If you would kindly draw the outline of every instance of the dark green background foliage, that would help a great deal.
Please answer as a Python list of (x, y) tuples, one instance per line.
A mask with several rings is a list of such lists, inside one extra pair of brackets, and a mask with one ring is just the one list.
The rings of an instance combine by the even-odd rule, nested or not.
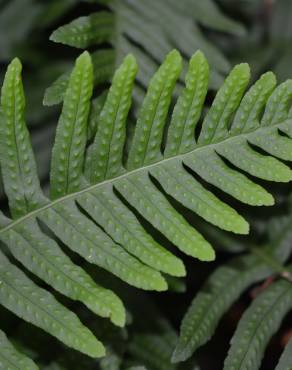
[[(0, 370), (50, 370), (220, 370), (292, 370), (292, 203), (291, 198), (292, 118), (292, 0), (0, 0), (0, 75), (1, 81), (0, 146)], [(21, 69), (26, 100), (25, 107), (21, 79)]]

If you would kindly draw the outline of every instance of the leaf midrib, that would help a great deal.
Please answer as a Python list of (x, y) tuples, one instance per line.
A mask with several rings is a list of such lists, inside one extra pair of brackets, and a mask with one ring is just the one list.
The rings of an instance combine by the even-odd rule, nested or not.
[[(181, 154), (166, 158), (151, 164), (128, 171), (118, 176), (84, 188), (79, 191), (66, 195), (51, 202), (48, 198), (49, 203), (37, 209), (14, 221), (9, 224), (0, 230), (0, 235), (5, 232), (11, 229), (15, 226), (27, 220), (32, 217), (36, 217), (40, 213), (45, 210), (49, 208), (54, 207), (54, 205), (62, 203), (68, 200), (77, 198), (81, 194), (89, 192), (107, 184), (115, 183), (114, 182), (127, 177), (150, 169), (168, 162), (175, 161), (181, 158), (181, 160), (193, 154), (198, 151), (214, 148), (218, 145), (222, 145), (223, 142), (229, 142), (237, 139), (240, 137), (244, 137), (248, 140), (248, 136), (256, 132), (267, 131), (271, 129), (271, 126), (261, 126), (248, 133), (242, 133), (238, 135), (233, 136), (229, 136), (223, 140), (210, 144), (204, 145), (206, 144), (198, 145), (192, 150), (186, 153)], [(272, 126), (278, 129), (283, 125), (288, 123), (292, 123), (292, 119), (287, 119), (274, 125)]]

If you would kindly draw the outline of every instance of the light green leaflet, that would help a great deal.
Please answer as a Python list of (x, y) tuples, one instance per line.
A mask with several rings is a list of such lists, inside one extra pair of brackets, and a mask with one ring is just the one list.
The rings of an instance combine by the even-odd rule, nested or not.
[(52, 153), (51, 176), (51, 197), (54, 199), (72, 192), (77, 191), (80, 187), (80, 180), (82, 172), (83, 158), (87, 137), (87, 124), (91, 98), (93, 87), (93, 71), (91, 59), (88, 53), (84, 53), (76, 60), (76, 66), (72, 72), (66, 93), (64, 99), (63, 109), (59, 120), (55, 143)]
[(99, 357), (104, 355), (105, 351), (103, 345), (95, 339), (94, 335), (83, 325), (75, 314), (64, 307), (47, 291), (38, 287), (19, 269), (15, 266), (11, 264), (2, 252), (0, 252), (0, 277), (1, 281), (0, 292), (0, 303), (9, 310), (25, 320), (47, 331), (59, 339), (67, 345), (93, 357)]
[[(127, 56), (114, 75), (112, 85), (107, 95), (91, 102), (94, 74), (91, 58), (87, 51), (78, 57), (68, 81), (62, 110), (57, 129), (51, 164), (51, 199), (47, 199), (40, 188), (33, 154), (24, 118), (25, 101), (21, 79), (21, 64), (16, 58), (8, 68), (2, 89), (0, 127), (1, 156), (0, 160), (5, 191), (8, 197), (11, 219), (0, 213), (0, 240), (7, 245), (12, 255), (27, 269), (58, 291), (71, 299), (80, 301), (96, 314), (108, 318), (119, 327), (125, 325), (125, 310), (121, 301), (114, 293), (96, 284), (84, 269), (74, 264), (59, 245), (60, 242), (89, 262), (106, 270), (137, 288), (160, 291), (167, 290), (167, 282), (163, 274), (179, 277), (186, 274), (183, 262), (157, 241), (144, 225), (149, 223), (181, 251), (204, 262), (215, 259), (214, 250), (204, 236), (189, 223), (172, 203), (172, 198), (207, 221), (225, 230), (241, 234), (248, 233), (248, 222), (232, 208), (217, 197), (200, 182), (201, 178), (244, 203), (252, 205), (273, 205), (273, 196), (244, 173), (271, 181), (286, 182), (292, 180), (292, 171), (279, 159), (291, 158), (292, 125), (286, 97), (291, 85), (281, 85), (273, 92), (275, 77), (270, 73), (266, 74), (244, 95), (250, 72), (246, 63), (234, 68), (219, 91), (203, 123), (197, 140), (195, 136), (196, 125), (199, 121), (207, 91), (209, 67), (203, 53), (197, 52), (190, 60), (185, 86), (174, 108), (168, 131), (167, 124), (174, 89), (182, 68), (182, 56), (175, 50), (166, 56), (165, 60), (152, 78), (146, 95), (139, 112), (129, 150), (125, 151), (127, 125), (131, 116), (130, 111), (137, 64), (133, 55)], [(12, 303), (8, 308), (25, 319), (41, 327), (67, 344), (92, 356), (103, 355), (103, 348), (81, 324), (76, 325), (87, 339), (77, 342), (64, 330), (61, 335), (54, 324), (26, 315)], [(17, 293), (23, 283), (32, 284), (20, 270), (11, 267), (10, 275)], [(269, 155), (259, 154), (249, 142), (265, 150)], [(29, 304), (32, 311), (38, 309), (33, 300)], [(5, 263), (1, 274), (8, 280)], [(0, 304), (8, 305), (4, 294)], [(259, 119), (265, 109), (263, 125)], [(55, 236), (45, 232), (44, 224)], [(285, 132), (286, 136), (280, 135), (279, 130)], [(233, 164), (232, 169), (224, 158)], [(92, 343), (85, 348), (85, 341)], [(54, 299), (52, 305), (59, 305)]]

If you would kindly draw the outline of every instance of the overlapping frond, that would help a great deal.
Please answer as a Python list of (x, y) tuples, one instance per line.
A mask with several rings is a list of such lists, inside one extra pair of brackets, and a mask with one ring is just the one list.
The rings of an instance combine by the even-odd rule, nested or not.
[[(222, 31), (232, 35), (244, 35), (244, 29), (241, 24), (237, 23), (222, 12), (213, 0), (209, 0), (204, 2), (188, 1), (179, 2), (171, 0), (161, 2), (152, 0), (131, 1), (133, 0), (119, 1), (111, 0), (106, 2), (110, 9), (106, 11), (102, 11), (78, 18), (54, 31), (51, 36), (52, 41), (75, 47), (84, 49), (107, 42), (112, 46), (113, 50), (102, 50), (91, 54), (94, 61), (97, 54), (103, 54), (104, 56), (100, 63), (94, 63), (94, 70), (97, 77), (95, 82), (99, 83), (110, 79), (114, 66), (120, 64), (126, 54), (131, 53), (137, 58), (139, 66), (139, 72), (136, 79), (143, 88), (136, 86), (134, 92), (134, 97), (139, 102), (154, 72), (163, 61), (165, 55), (176, 47), (185, 57), (183, 62), (185, 70), (188, 60), (196, 49), (201, 49), (211, 64), (211, 87), (218, 88), (230, 66), (228, 61), (218, 48), (206, 38), (199, 25), (202, 25), (218, 32)], [(68, 80), (68, 74), (64, 73), (51, 87), (47, 89), (44, 100), (44, 104), (49, 105), (60, 103)], [(180, 32), (172, 32), (179, 27)]]
[(129, 345), (128, 353), (138, 362), (140, 362), (151, 369), (156, 370), (175, 370), (176, 366), (170, 362), (171, 355), (176, 339), (176, 333), (170, 328), (163, 333), (155, 334), (137, 334), (132, 340)]
[[(237, 257), (216, 269), (209, 277), (192, 302), (181, 323), (180, 334), (172, 359), (175, 362), (185, 361), (200, 347), (212, 338), (220, 320), (237, 299), (251, 286), (269, 277), (279, 274), (290, 279), (289, 267), (282, 266), (292, 253), (291, 240), (291, 226), (292, 215), (290, 211), (289, 215), (274, 218), (268, 228), (271, 232), (270, 243), (264, 247), (251, 247), (243, 256)], [(225, 365), (225, 369), (259, 369), (265, 349), (272, 335), (278, 328), (284, 316), (291, 307), (291, 281), (281, 280), (274, 283), (257, 298), (253, 302), (240, 321), (228, 356)], [(284, 291), (282, 303), (282, 293), (278, 298), (277, 293)], [(284, 359), (289, 358), (285, 352)], [(266, 310), (261, 306), (266, 304)], [(288, 360), (283, 362), (286, 364)]]
[[(189, 223), (172, 203), (173, 199), (219, 228), (241, 234), (248, 233), (248, 223), (242, 216), (212, 193), (199, 179), (204, 180), (244, 203), (252, 205), (272, 205), (273, 197), (264, 188), (254, 182), (252, 177), (273, 181), (286, 182), (292, 180), (292, 171), (280, 159), (288, 159), (291, 145), (292, 123), (289, 119), (289, 104), (283, 91), (291, 88), (289, 82), (275, 89), (275, 78), (272, 73), (265, 74), (245, 95), (250, 73), (247, 64), (240, 64), (234, 68), (217, 94), (199, 130), (196, 129), (206, 96), (209, 67), (203, 53), (197, 52), (190, 60), (185, 86), (175, 106), (168, 129), (167, 124), (174, 90), (182, 69), (182, 58), (177, 51), (172, 51), (152, 78), (138, 115), (133, 137), (126, 152), (126, 131), (130, 113), (134, 81), (137, 71), (137, 63), (132, 55), (127, 56), (113, 77), (112, 85), (107, 95), (94, 100), (95, 110), (90, 111), (94, 74), (91, 57), (86, 51), (79, 57), (69, 78), (52, 154), (50, 200), (44, 196), (40, 187), (29, 137), (24, 118), (25, 103), (21, 77), (21, 64), (16, 58), (8, 68), (2, 89), (1, 104), (2, 109), (0, 135), (3, 182), (8, 199), (11, 217), (0, 215), (0, 240), (7, 245), (11, 254), (27, 269), (65, 296), (83, 302), (90, 310), (120, 326), (125, 324), (125, 310), (121, 301), (114, 293), (96, 284), (83, 269), (72, 262), (64, 249), (69, 248), (88, 262), (104, 269), (137, 288), (160, 291), (168, 289), (164, 274), (179, 277), (185, 275), (185, 267), (182, 261), (157, 241), (147, 227), (147, 222), (181, 251), (203, 261), (213, 260), (215, 256), (213, 248), (203, 235)], [(58, 315), (47, 319), (43, 307), (35, 307), (36, 302), (20, 298), (19, 305), (13, 304), (6, 298), (11, 287), (0, 285), (1, 303), (20, 316), (51, 333), (70, 346), (93, 356), (103, 356), (104, 349), (73, 315), (69, 327), (61, 328), (56, 323), (59, 314), (69, 318), (71, 313), (44, 291), (38, 293), (45, 306), (50, 302)], [(22, 286), (28, 286), (29, 295), (35, 285), (17, 268), (11, 264), (13, 287), (12, 297), (17, 300)], [(71, 325), (82, 333), (78, 342), (69, 333)], [(6, 258), (3, 254), (2, 278), (7, 281)], [(246, 280), (238, 281), (238, 289), (242, 289), (251, 281), (247, 275)], [(23, 301), (30, 308), (29, 312), (22, 308)], [(264, 149), (267, 154), (257, 151), (254, 146)], [(252, 270), (256, 279), (259, 272)], [(221, 310), (225, 309), (226, 303), (222, 303)]]
[(231, 346), (224, 364), (224, 370), (245, 369), (253, 370), (259, 368), (266, 347), (270, 339), (280, 326), (281, 322), (286, 314), (292, 307), (292, 286), (291, 282), (282, 280), (272, 284), (252, 302), (251, 306), (247, 309), (240, 321), (231, 342)]
[[(129, 363), (138, 364), (143, 364), (148, 370), (177, 370), (181, 369), (190, 370), (199, 370), (197, 363), (193, 360), (189, 361), (181, 366), (181, 364), (175, 364), (171, 363), (171, 354), (176, 343), (177, 339), (177, 333), (165, 319), (159, 318), (156, 317), (157, 323), (157, 328), (151, 332), (140, 332), (134, 334), (132, 338), (130, 338), (126, 354)], [(127, 360), (123, 362), (127, 363)]]
[(174, 362), (186, 361), (199, 347), (208, 342), (213, 335), (218, 324), (223, 315), (248, 287), (270, 275), (271, 270), (257, 258), (254, 256), (245, 256), (234, 259), (230, 264), (220, 267), (209, 277), (204, 286), (199, 292), (192, 302), (182, 322), (180, 330), (180, 337), (172, 358)]

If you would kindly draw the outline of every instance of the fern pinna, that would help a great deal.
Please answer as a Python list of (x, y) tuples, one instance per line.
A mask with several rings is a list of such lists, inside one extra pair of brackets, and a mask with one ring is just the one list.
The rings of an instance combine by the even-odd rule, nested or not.
[[(8, 198), (11, 218), (1, 213), (0, 240), (9, 247), (10, 254), (27, 269), (58, 291), (74, 300), (81, 301), (94, 312), (120, 326), (125, 325), (125, 312), (122, 302), (114, 293), (96, 284), (82, 268), (74, 264), (59, 246), (61, 242), (89, 262), (107, 270), (133, 286), (147, 290), (163, 291), (168, 287), (162, 273), (177, 276), (186, 275), (183, 262), (157, 242), (138, 220), (136, 212), (183, 252), (202, 261), (212, 261), (216, 256), (209, 242), (186, 220), (170, 202), (171, 197), (219, 228), (241, 234), (248, 233), (248, 223), (232, 208), (210, 192), (194, 177), (194, 173), (204, 180), (244, 203), (256, 206), (274, 204), (273, 196), (241, 172), (266, 180), (286, 182), (292, 179), (292, 171), (274, 156), (284, 160), (291, 159), (292, 151), (290, 114), (288, 105), (292, 92), (291, 82), (287, 81), (275, 89), (276, 82), (273, 73), (266, 73), (244, 94), (250, 75), (248, 64), (240, 64), (234, 68), (217, 94), (203, 122), (197, 139), (195, 135), (207, 91), (209, 67), (202, 53), (198, 52), (191, 58), (185, 80), (185, 86), (176, 104), (168, 126), (165, 143), (163, 139), (173, 91), (182, 67), (182, 59), (178, 51), (172, 51), (152, 78), (140, 110), (129, 150), (125, 152), (126, 123), (131, 105), (131, 94), (137, 70), (135, 58), (129, 54), (115, 74), (97, 121), (97, 128), (92, 140), (88, 141), (88, 126), (92, 131), (94, 126), (88, 121), (93, 87), (93, 70), (90, 56), (86, 51), (78, 58), (70, 77), (58, 126), (52, 155), (50, 199), (44, 196), (40, 187), (33, 154), (24, 117), (25, 104), (21, 76), (21, 63), (17, 58), (9, 65), (3, 84), (1, 99), (1, 165), (4, 187)], [(52, 294), (40, 288), (17, 266), (0, 251), (0, 303), (22, 318), (40, 327), (70, 346), (93, 357), (103, 356), (105, 351), (103, 346), (72, 312), (59, 303)], [(259, 153), (254, 147), (263, 149), (268, 155)]]

